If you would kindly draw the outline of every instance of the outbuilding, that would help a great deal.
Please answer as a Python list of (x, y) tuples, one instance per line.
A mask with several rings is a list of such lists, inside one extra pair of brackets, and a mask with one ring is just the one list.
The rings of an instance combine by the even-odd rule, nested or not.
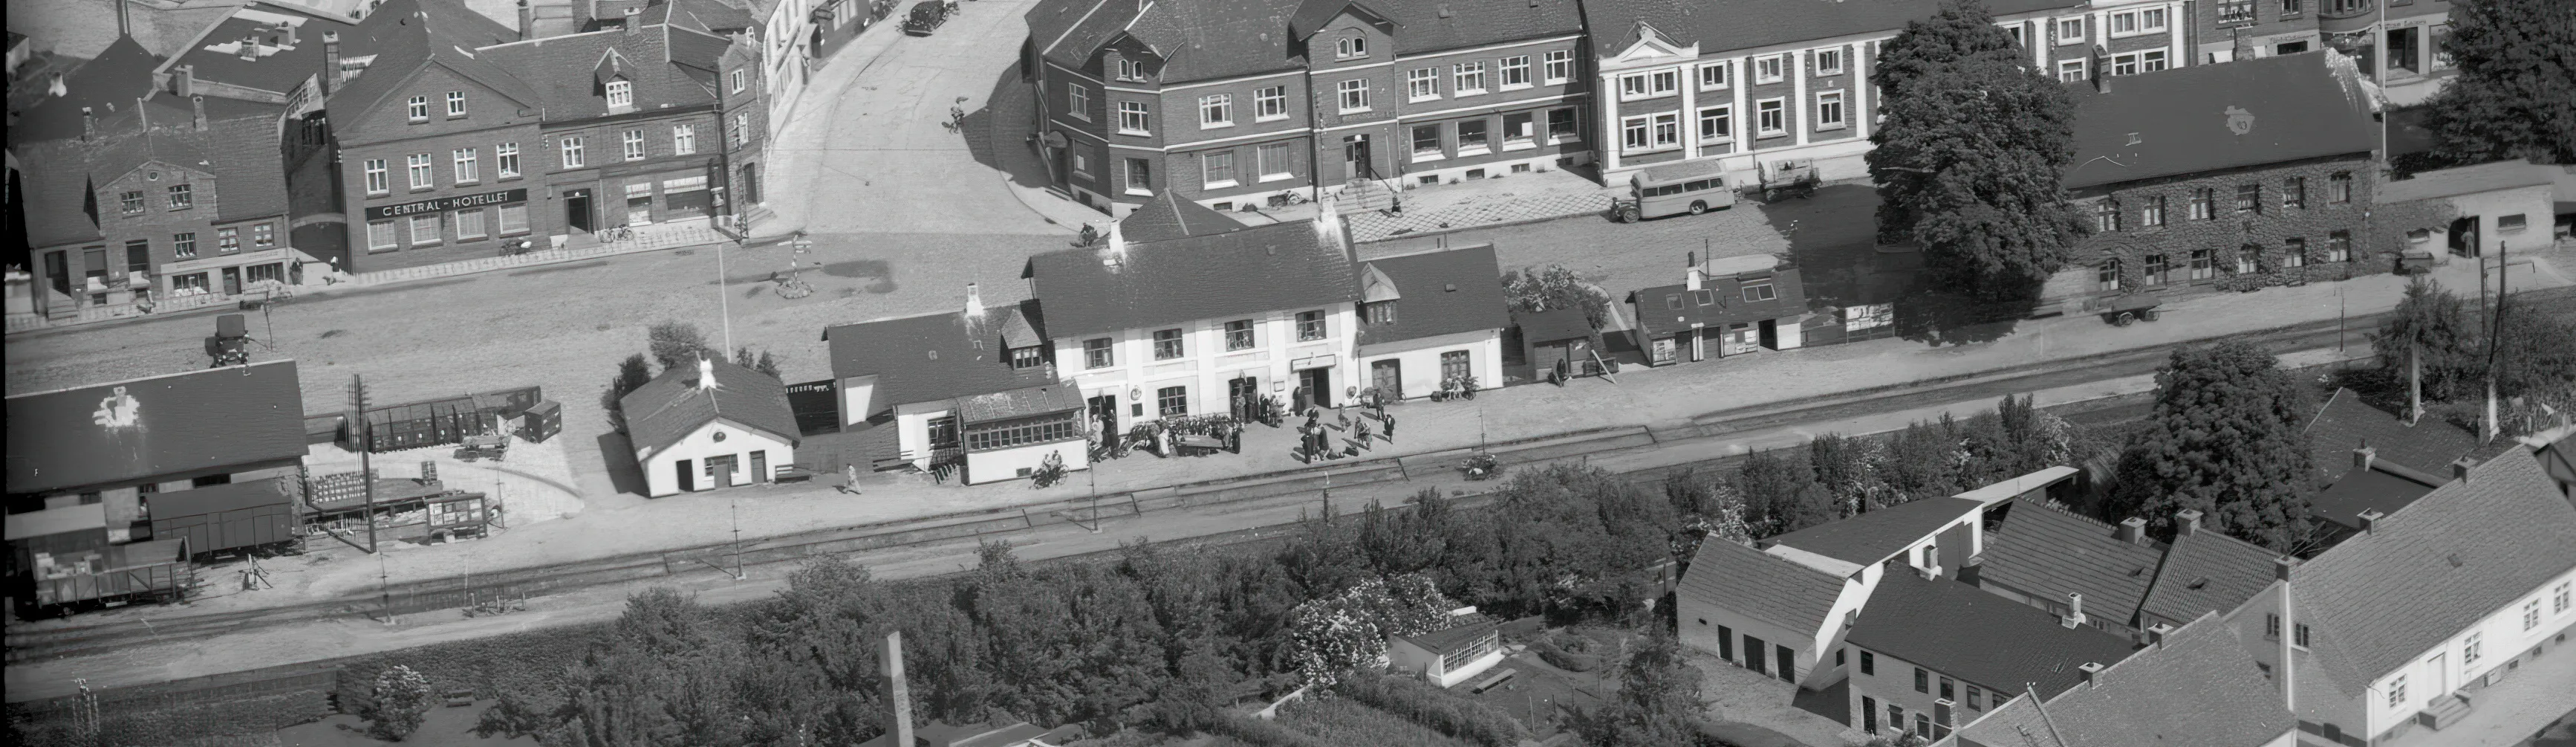
[(725, 361), (702, 359), (693, 367), (674, 367), (619, 400), (635, 455), (644, 473), (648, 497), (771, 481), (777, 467), (795, 464), (800, 432), (779, 379)]
[(1504, 660), (1497, 623), (1471, 606), (1455, 610), (1434, 630), (1418, 635), (1391, 638), (1388, 652), (1391, 670), (1399, 673), (1417, 676), (1434, 685), (1447, 688), (1486, 672)]

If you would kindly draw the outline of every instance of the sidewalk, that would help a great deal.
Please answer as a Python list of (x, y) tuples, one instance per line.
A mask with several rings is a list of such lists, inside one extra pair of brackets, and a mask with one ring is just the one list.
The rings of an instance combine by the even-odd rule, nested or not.
[(1051, 223), (1076, 233), (1083, 224), (1098, 224), (1105, 228), (1110, 215), (1062, 196), (1048, 188), (1034, 185), (1052, 184), (1053, 180), (1036, 145), (1030, 140), (1035, 128), (1036, 107), (1026, 86), (1008, 86), (998, 91), (986, 105), (987, 121), (991, 128), (991, 151), (1002, 167), (999, 177), (1019, 202)]
[(1611, 197), (1627, 193), (1623, 185), (1607, 188), (1574, 171), (1551, 169), (1437, 186), (1407, 186), (1396, 197), (1404, 212), (1392, 215), (1374, 211), (1345, 214), (1355, 242), (1369, 242), (1433, 232), (1523, 223), (1606, 211)]

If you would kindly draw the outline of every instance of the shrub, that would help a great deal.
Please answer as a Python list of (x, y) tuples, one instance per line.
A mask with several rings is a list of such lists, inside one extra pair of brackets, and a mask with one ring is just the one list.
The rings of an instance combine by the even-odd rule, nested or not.
[(372, 690), (373, 704), (367, 716), (371, 721), (370, 735), (386, 741), (402, 741), (419, 727), (431, 705), (432, 689), (428, 679), (406, 666), (398, 665), (380, 673)]
[(1272, 721), (1264, 720), (1249, 714), (1229, 711), (1210, 724), (1210, 731), (1221, 736), (1235, 739), (1256, 747), (1321, 747), (1304, 735)]
[(1597, 330), (1606, 325), (1609, 317), (1610, 300), (1571, 270), (1561, 265), (1550, 265), (1544, 268), (1533, 267), (1514, 272), (1506, 272), (1502, 278), (1510, 308), (1516, 311), (1538, 312), (1569, 308), (1582, 308), (1591, 327)]
[[(1590, 648), (1593, 642), (1581, 636), (1561, 633), (1542, 637), (1531, 642), (1530, 647), (1544, 661), (1552, 666), (1572, 672), (1586, 672), (1599, 668), (1603, 662), (1599, 656), (1581, 652)], [(1569, 650), (1569, 646), (1576, 650)]]
[[(1347, 699), (1311, 698), (1281, 707), (1278, 722), (1312, 736), (1315, 741), (1331, 745), (1354, 745), (1400, 743), (1408, 742), (1427, 747), (1468, 747), (1465, 742), (1421, 733), (1423, 726), (1403, 719), (1394, 714)], [(1408, 734), (1421, 735), (1421, 738), (1405, 739)]]
[(710, 346), (702, 333), (692, 324), (668, 321), (651, 326), (648, 331), (649, 349), (653, 358), (666, 370), (687, 366), (694, 366), (697, 359), (721, 357), (719, 353)]
[(1522, 738), (1522, 726), (1506, 714), (1488, 705), (1458, 698), (1418, 681), (1394, 677), (1355, 677), (1343, 681), (1336, 690), (1356, 701), (1398, 715), (1452, 737), (1491, 747), (1511, 747)]

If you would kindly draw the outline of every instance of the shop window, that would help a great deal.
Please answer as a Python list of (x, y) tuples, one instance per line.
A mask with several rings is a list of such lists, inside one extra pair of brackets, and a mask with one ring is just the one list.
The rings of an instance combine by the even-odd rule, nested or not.
[(391, 250), (398, 247), (395, 222), (391, 220), (372, 221), (368, 225), (368, 245), (370, 250), (377, 251)]
[(409, 219), (409, 228), (411, 235), (411, 243), (416, 246), (438, 243), (442, 240), (439, 215), (428, 215), (414, 216)]
[(506, 236), (525, 233), (530, 231), (527, 220), (527, 208), (523, 205), (507, 205), (496, 210), (499, 235)]
[(485, 212), (481, 209), (457, 211), (455, 216), (457, 238), (461, 241), (485, 238), (487, 235), (485, 229)]

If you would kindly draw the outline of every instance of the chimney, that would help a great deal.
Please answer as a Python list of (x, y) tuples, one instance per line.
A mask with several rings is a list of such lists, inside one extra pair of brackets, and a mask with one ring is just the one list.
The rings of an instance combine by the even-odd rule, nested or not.
[(208, 129), (208, 123), (204, 103), (204, 95), (195, 95), (190, 97), (193, 109), (192, 124), (194, 130), (201, 132)]
[(1705, 277), (1701, 269), (1695, 266), (1686, 270), (1686, 291), (1698, 291), (1704, 287)]
[(1108, 236), (1101, 254), (1102, 262), (1105, 266), (1116, 266), (1123, 262), (1127, 248), (1121, 225), (1122, 221), (1112, 220), (1109, 225)]
[(2375, 458), (2375, 449), (2365, 446), (2352, 451), (2352, 465), (2355, 470), (2367, 470), (2371, 468)]
[(886, 734), (892, 738), (891, 743), (897, 747), (914, 747), (915, 737), (902, 653), (901, 633), (898, 629), (887, 634), (881, 656), (884, 680), (883, 697), (888, 709)]
[(2176, 513), (2176, 536), (2179, 537), (2191, 535), (2199, 531), (2202, 512), (2195, 509), (2185, 509)]
[(343, 80), (341, 70), (342, 66), (339, 39), (336, 31), (325, 30), (323, 34), (324, 48), (324, 69), (318, 79), (322, 96), (326, 98), (332, 94)]
[(2358, 515), (2361, 531), (2366, 534), (2373, 533), (2384, 521), (2386, 514), (2376, 509), (2363, 510)]
[(629, 7), (624, 10), (625, 22), (625, 33), (631, 34), (638, 33), (642, 24), (641, 21), (642, 7)]
[(2465, 456), (2451, 463), (2451, 468), (2453, 479), (2462, 482), (2469, 482), (2471, 470), (2478, 462), (2474, 459)]
[(300, 37), (297, 25), (292, 23), (280, 22), (279, 29), (282, 33), (284, 46), (291, 47), (299, 46)]
[(2147, 642), (2150, 646), (2161, 649), (2170, 635), (2173, 631), (2173, 627), (2164, 623), (2157, 623), (2146, 629)]
[(2099, 687), (2101, 683), (2101, 674), (2105, 668), (2103, 664), (2088, 662), (2078, 668), (2084, 683), (2090, 686)]
[(979, 320), (985, 315), (986, 310), (981, 298), (977, 283), (967, 283), (966, 288), (966, 299), (963, 313), (972, 321)]
[(533, 8), (527, 0), (519, 0), (517, 4), (518, 35), (520, 40), (524, 41), (533, 37)]
[(420, 480), (424, 483), (436, 483), (439, 479), (436, 462), (432, 460), (423, 460), (420, 466)]
[(83, 133), (82, 138), (85, 142), (95, 138), (95, 119), (93, 107), (84, 106), (81, 110), (83, 115)]
[(2145, 540), (2145, 519), (2137, 517), (2133, 517), (2122, 520), (2115, 531), (2115, 538), (2123, 542), (2131, 544), (2143, 544)]
[(2070, 629), (2086, 624), (2088, 620), (2082, 609), (2082, 594), (2071, 592), (2068, 596), (2068, 603), (2069, 613), (2061, 618), (2062, 626)]
[(258, 39), (256, 33), (246, 33), (244, 37), (240, 40), (241, 46), (238, 52), (238, 57), (244, 61), (257, 61)]
[(173, 92), (182, 97), (187, 97), (195, 95), (194, 86), (195, 80), (193, 72), (193, 65), (179, 65), (175, 69), (176, 75), (173, 80)]
[(2275, 559), (2275, 574), (2276, 580), (2286, 582), (2290, 580), (2292, 570), (2297, 566), (2299, 561), (2295, 557), (2284, 556)]

